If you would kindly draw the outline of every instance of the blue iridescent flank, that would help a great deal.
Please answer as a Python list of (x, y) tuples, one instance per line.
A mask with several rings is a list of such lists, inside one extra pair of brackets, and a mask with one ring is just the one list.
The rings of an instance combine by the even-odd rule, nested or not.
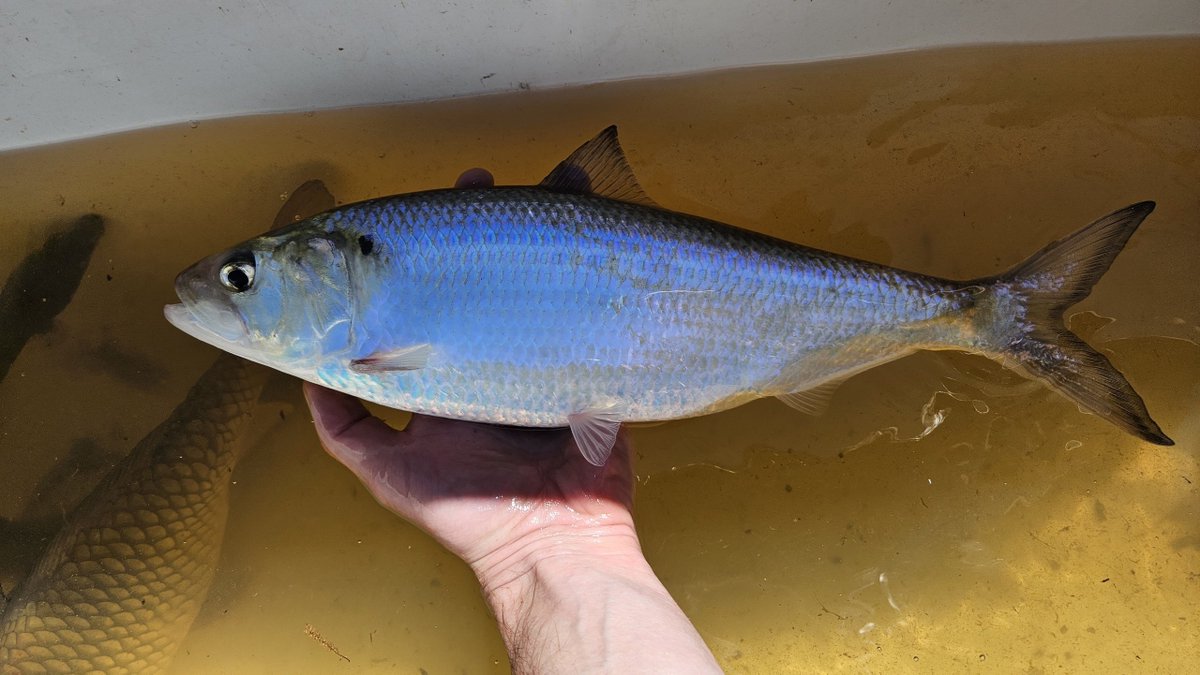
[(435, 414), (528, 425), (562, 425), (570, 412), (597, 406), (618, 406), (626, 420), (661, 419), (701, 414), (763, 396), (789, 393), (944, 340), (946, 319), (970, 297), (949, 283), (813, 250), (690, 216), (586, 195), (564, 195), (528, 188), (428, 192), (372, 201), (340, 209), (320, 224), (325, 231), (346, 233), (346, 240), (368, 232), (376, 244), (370, 255), (347, 255), (354, 284), (352, 359), (426, 342), (434, 348), (428, 365), (418, 371), (363, 375), (346, 369), (344, 354), (319, 365), (317, 377), (324, 383), (388, 405)]

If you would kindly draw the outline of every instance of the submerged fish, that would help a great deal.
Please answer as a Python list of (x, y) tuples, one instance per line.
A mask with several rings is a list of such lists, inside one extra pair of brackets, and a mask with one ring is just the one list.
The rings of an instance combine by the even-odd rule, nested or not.
[(175, 326), (210, 344), (291, 374), (383, 405), (438, 416), (524, 426), (570, 426), (580, 449), (593, 464), (604, 464), (622, 422), (664, 420), (707, 414), (772, 395), (807, 413), (820, 410), (836, 382), (919, 349), (951, 349), (982, 353), (1050, 386), (1082, 406), (1146, 441), (1171, 445), (1125, 378), (1099, 353), (1065, 328), (1063, 311), (1085, 297), (1154, 205), (1146, 201), (1115, 212), (1040, 251), (1005, 274), (965, 281), (940, 279), (821, 251), (655, 206), (638, 186), (611, 127), (567, 157), (539, 186), (436, 190), (381, 198), (340, 207), (206, 258), (179, 274), (175, 287), (182, 304), (167, 306), (164, 313)]
[(8, 673), (83, 672), (158, 672), (166, 668), (203, 603), (215, 572), (227, 515), (229, 476), (241, 453), (237, 442), (247, 425), (268, 371), (236, 357), (222, 355), (167, 419), (136, 446), (75, 509), (32, 573), (18, 585), (0, 617), (0, 662)]

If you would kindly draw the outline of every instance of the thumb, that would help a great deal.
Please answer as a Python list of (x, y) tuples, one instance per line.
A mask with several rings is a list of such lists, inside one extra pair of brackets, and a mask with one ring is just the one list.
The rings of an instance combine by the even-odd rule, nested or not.
[(370, 414), (358, 399), (305, 381), (303, 391), (313, 418), (315, 429), (326, 451), (361, 477), (372, 456), (395, 445), (398, 432), (379, 419)]

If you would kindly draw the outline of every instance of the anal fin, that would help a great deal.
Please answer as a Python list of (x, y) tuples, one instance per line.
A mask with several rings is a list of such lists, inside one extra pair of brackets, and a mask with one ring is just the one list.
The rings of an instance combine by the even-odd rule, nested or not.
[(824, 413), (828, 406), (834, 392), (843, 383), (845, 379), (834, 379), (809, 388), (778, 395), (778, 399), (790, 407), (806, 414), (817, 415)]

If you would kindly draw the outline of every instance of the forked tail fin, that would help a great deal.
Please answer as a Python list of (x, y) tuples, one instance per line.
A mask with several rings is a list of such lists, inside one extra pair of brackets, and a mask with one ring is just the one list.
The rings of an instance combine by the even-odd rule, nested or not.
[(994, 351), (1006, 364), (1021, 370), (1094, 413), (1145, 440), (1162, 445), (1174, 444), (1151, 418), (1140, 396), (1105, 356), (1089, 346), (1065, 326), (1063, 312), (1087, 296), (1143, 220), (1150, 214), (1156, 204), (1146, 201), (1121, 209), (1046, 247), (1001, 276), (974, 282), (988, 289), (977, 303), (977, 325)]

